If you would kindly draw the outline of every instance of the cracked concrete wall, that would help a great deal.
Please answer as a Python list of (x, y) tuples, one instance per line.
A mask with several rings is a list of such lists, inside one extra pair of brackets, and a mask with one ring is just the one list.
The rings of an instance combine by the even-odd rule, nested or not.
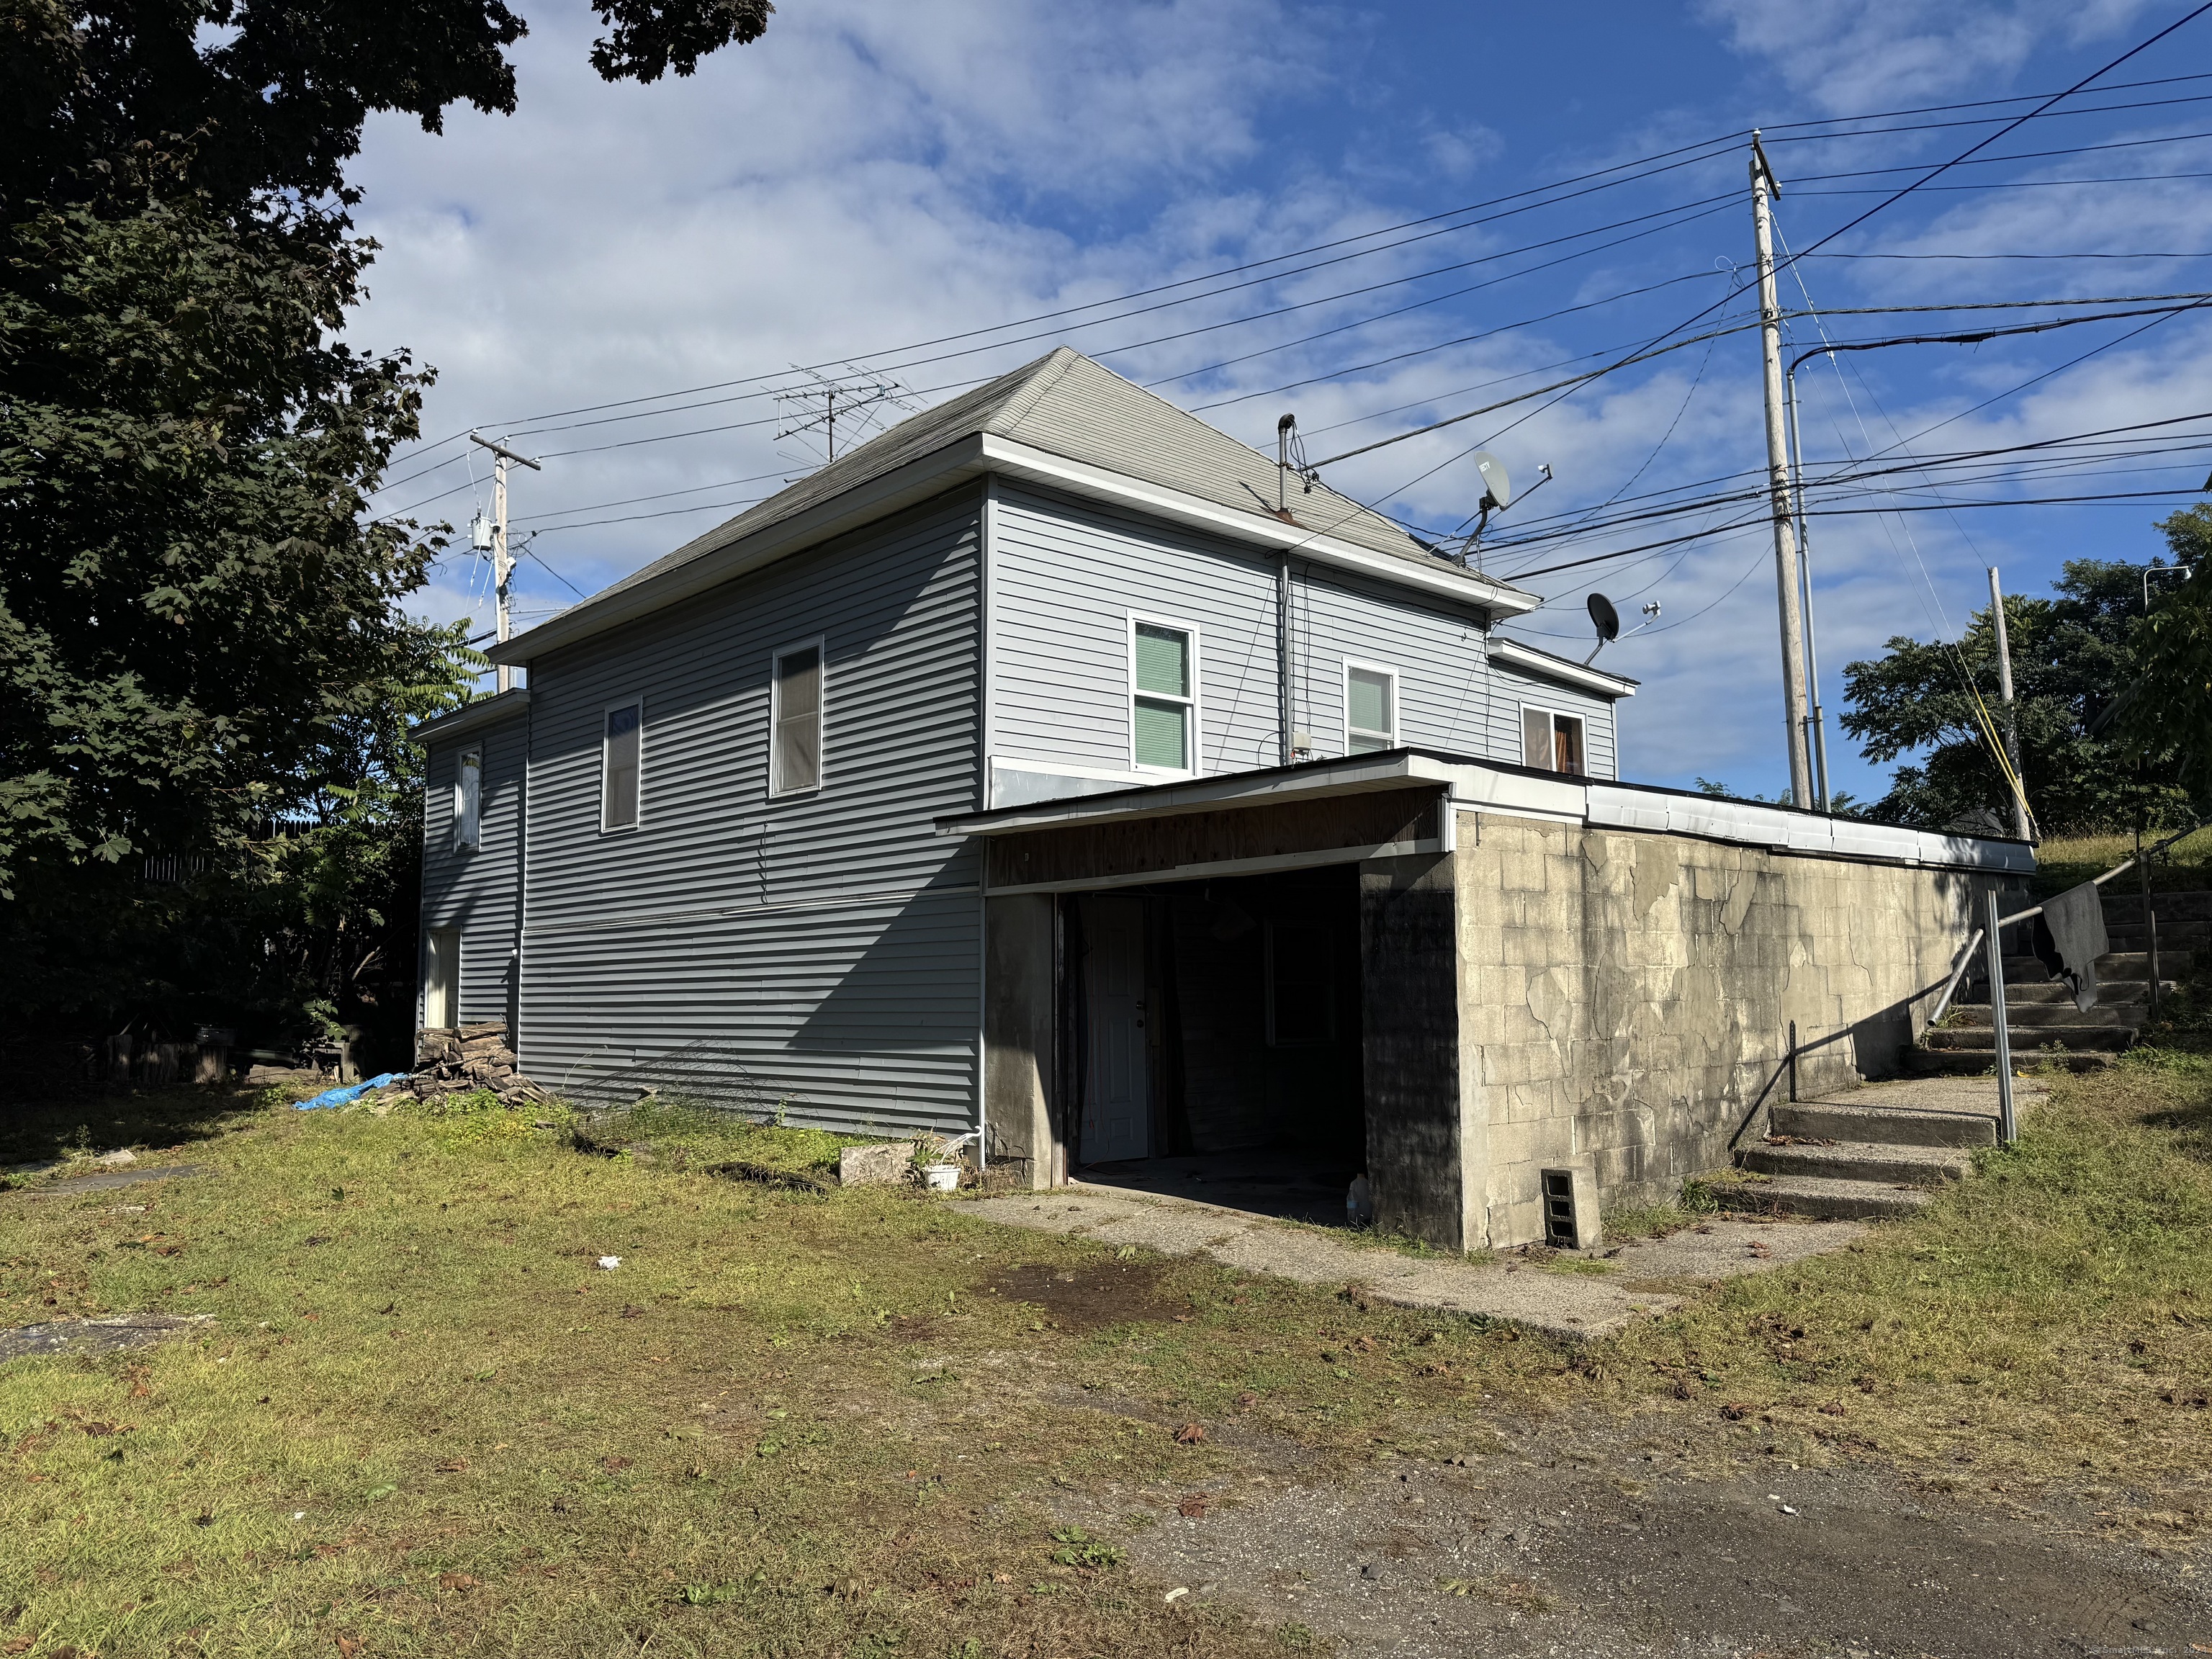
[(1543, 1237), (1539, 1172), (1548, 1166), (1590, 1169), (1607, 1204), (1657, 1202), (1674, 1195), (1684, 1178), (1726, 1162), (1729, 1141), (1784, 1060), (1789, 1021), (1798, 1024), (1801, 1091), (1809, 1095), (1894, 1072), (1996, 878), (1776, 854), (1749, 847), (1462, 812), (1455, 854), (1462, 1060), (1484, 1136), (1468, 1138), (1468, 1188), (1486, 1196), (1487, 1243), (1503, 1248)]

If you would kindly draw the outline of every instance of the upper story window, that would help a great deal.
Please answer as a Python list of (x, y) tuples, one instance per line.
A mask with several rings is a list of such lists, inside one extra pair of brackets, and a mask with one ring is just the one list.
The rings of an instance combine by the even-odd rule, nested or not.
[(1396, 675), (1389, 670), (1347, 661), (1345, 672), (1346, 753), (1349, 755), (1376, 752), (1399, 746)]
[(1132, 763), (1137, 769), (1188, 774), (1194, 771), (1197, 731), (1195, 634), (1191, 629), (1132, 618), (1131, 629)]
[(482, 750), (471, 748), (460, 754), (453, 791), (453, 812), (454, 829), (453, 845), (457, 851), (477, 851), (481, 845)]
[(602, 790), (602, 830), (614, 830), (635, 827), (639, 820), (641, 772), (641, 701), (635, 699), (609, 706), (604, 712)]
[(1577, 716), (1524, 706), (1522, 711), (1524, 765), (1577, 777), (1584, 774), (1584, 721)]
[(770, 793), (785, 795), (818, 788), (822, 781), (823, 692), (823, 641), (817, 640), (775, 653), (772, 682)]

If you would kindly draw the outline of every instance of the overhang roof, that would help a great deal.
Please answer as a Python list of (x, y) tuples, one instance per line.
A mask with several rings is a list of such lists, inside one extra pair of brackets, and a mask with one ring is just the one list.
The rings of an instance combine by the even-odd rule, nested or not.
[(2033, 849), (2026, 842), (1896, 828), (1795, 809), (1715, 798), (1700, 793), (1583, 779), (1431, 750), (1401, 749), (940, 817), (935, 827), (941, 836), (998, 836), (1036, 830), (1105, 825), (1435, 784), (1462, 809), (1626, 830), (1676, 835), (1803, 855), (2011, 874), (2027, 874), (2036, 868)]
[(1491, 659), (1608, 698), (1632, 696), (1640, 682), (1613, 675), (1503, 636), (1492, 635), (1486, 651)]
[(476, 699), (451, 712), (421, 723), (411, 728), (410, 735), (416, 742), (443, 741), (465, 735), (522, 714), (527, 708), (531, 694), (526, 687), (514, 687), (487, 698)]
[(890, 428), (820, 470), (489, 653), (495, 662), (516, 663), (680, 601), (753, 568), (942, 492), (965, 478), (996, 472), (1132, 506), (1243, 540), (1462, 600), (1501, 615), (1534, 610), (1538, 598), (1434, 553), (1389, 519), (1324, 487), (1291, 492), (1287, 520), (1274, 513), (1279, 464), (1072, 349), (1062, 349)]

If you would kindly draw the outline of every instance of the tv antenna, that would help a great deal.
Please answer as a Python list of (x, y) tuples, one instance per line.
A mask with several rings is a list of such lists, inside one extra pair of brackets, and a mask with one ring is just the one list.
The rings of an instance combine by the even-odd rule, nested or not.
[(775, 435), (777, 441), (817, 429), (823, 432), (828, 461), (835, 461), (837, 424), (841, 413), (848, 422), (848, 451), (858, 439), (864, 439), (881, 420), (876, 410), (886, 404), (908, 412), (914, 407), (903, 387), (893, 380), (870, 380), (860, 369), (846, 378), (832, 378), (811, 368), (794, 366), (794, 370), (815, 383), (775, 394), (781, 416)]

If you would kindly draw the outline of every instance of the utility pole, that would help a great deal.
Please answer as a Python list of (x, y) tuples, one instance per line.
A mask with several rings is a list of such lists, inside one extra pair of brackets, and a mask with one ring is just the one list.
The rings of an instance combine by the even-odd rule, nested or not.
[(1770, 194), (1779, 196), (1778, 186), (1755, 131), (1752, 137), (1750, 165), (1763, 355), (1765, 434), (1779, 607), (1785, 718), (1792, 798), (1799, 808), (1812, 809), (1814, 800), (1807, 740), (1808, 717), (1798, 560), (1792, 507), (1780, 349), (1779, 313), (1772, 248)]
[(1792, 467), (1795, 482), (1796, 532), (1802, 577), (1802, 603), (1807, 662), (1808, 694), (1811, 708), (1809, 723), (1819, 809), (1826, 813), (1833, 811), (1825, 744), (1825, 720), (1818, 664), (1814, 592), (1810, 561), (1809, 520), (1804, 507), (1804, 471), (1802, 452), (1802, 430), (1795, 377), (1797, 363), (1792, 362), (1785, 374)]
[[(508, 547), (507, 520), (507, 466), (514, 462), (542, 471), (539, 462), (520, 454), (499, 444), (471, 432), (471, 441), (494, 453), (493, 559), (495, 582), (496, 637), (502, 643), (511, 637), (510, 604), (510, 580), (513, 563)], [(513, 675), (510, 665), (502, 663), (496, 667), (496, 690), (501, 693), (512, 689)]]
[(2026, 799), (2014, 708), (2014, 686), (2009, 659), (2007, 623), (2000, 586), (1998, 568), (1988, 567), (1992, 618), (1998, 659), (2000, 693), (2004, 711), (2003, 738), (2009, 768), (2014, 827), (2017, 837), (2024, 841), (2033, 839)]

